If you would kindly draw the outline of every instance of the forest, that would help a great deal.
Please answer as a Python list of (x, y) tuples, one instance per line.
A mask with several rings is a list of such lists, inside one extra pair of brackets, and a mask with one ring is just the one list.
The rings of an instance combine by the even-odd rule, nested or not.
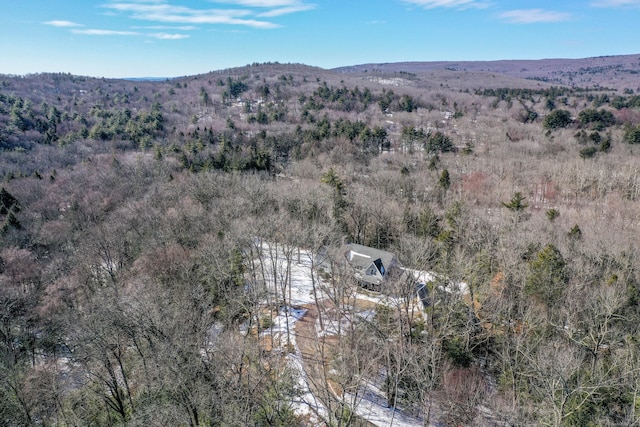
[[(450, 69), (409, 72), (370, 70), (340, 72), (296, 64), (258, 63), (244, 67), (158, 81), (111, 80), (62, 74), (0, 75), (0, 426), (529, 426), (615, 426), (640, 424), (640, 240), (640, 89), (630, 73), (624, 89), (592, 85), (556, 85), (542, 78), (527, 79)], [(393, 252), (405, 269), (426, 274), (430, 304), (420, 304), (414, 280), (394, 276), (379, 293), (361, 288), (339, 250), (347, 242)], [(371, 417), (364, 408), (375, 393), (384, 419)]]

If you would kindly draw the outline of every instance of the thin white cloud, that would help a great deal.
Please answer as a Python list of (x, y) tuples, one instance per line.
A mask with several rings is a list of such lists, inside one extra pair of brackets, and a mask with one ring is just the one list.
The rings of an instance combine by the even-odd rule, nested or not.
[(475, 0), (402, 0), (406, 3), (417, 6), (422, 7), (426, 9), (441, 8), (455, 8), (459, 9), (480, 8), (487, 8), (487, 3), (483, 1)]
[(270, 10), (266, 12), (261, 13), (257, 16), (262, 17), (275, 17), (294, 13), (306, 11), (311, 10), (316, 7), (312, 5), (299, 5), (297, 6), (291, 6), (278, 8)]
[(83, 30), (79, 29), (73, 29), (70, 31), (74, 34), (96, 36), (126, 36), (145, 37), (149, 37), (164, 40), (176, 40), (188, 38), (191, 36), (185, 34), (171, 33), (160, 32), (154, 33), (148, 33), (133, 31), (119, 31), (115, 30), (93, 29), (87, 29)]
[(103, 30), (104, 29), (90, 29), (82, 30), (78, 29), (74, 29), (70, 31), (75, 34), (82, 35), (110, 36), (137, 36), (142, 35), (142, 33), (129, 31)]
[(640, 0), (599, 0), (591, 3), (592, 6), (597, 7), (640, 7)]
[(236, 18), (223, 14), (203, 14), (201, 15), (186, 16), (172, 15), (149, 15), (145, 17), (139, 17), (139, 19), (144, 19), (153, 20), (161, 22), (172, 23), (197, 24), (209, 24), (214, 25), (218, 24), (246, 26), (257, 28), (266, 29), (278, 28), (280, 26), (271, 22), (249, 19), (242, 19)]
[(230, 10), (216, 9), (198, 10), (180, 6), (174, 6), (164, 3), (145, 4), (135, 3), (114, 3), (103, 6), (109, 9), (121, 12), (130, 12), (133, 19), (175, 24), (216, 24), (241, 25), (259, 28), (275, 28), (279, 25), (266, 21), (261, 21), (241, 18), (250, 14), (250, 12), (245, 10)]
[(198, 27), (194, 26), (177, 26), (157, 25), (152, 25), (148, 26), (134, 26), (131, 28), (138, 29), (161, 30), (187, 31), (192, 31), (198, 29)]
[(278, 7), (289, 6), (297, 2), (293, 1), (283, 0), (219, 0), (217, 1), (213, 0), (212, 3), (220, 3), (233, 4), (250, 7)]
[(84, 26), (81, 24), (64, 20), (53, 20), (49, 21), (43, 22), (44, 24), (53, 26), (58, 27), (79, 27)]
[(235, 5), (247, 7), (268, 8), (277, 8), (300, 7), (313, 8), (313, 5), (307, 5), (302, 2), (298, 0), (210, 0), (214, 3), (234, 4)]
[(114, 11), (123, 12), (128, 12), (132, 13), (134, 18), (141, 19), (148, 17), (165, 16), (169, 17), (174, 16), (182, 16), (186, 17), (211, 15), (216, 16), (246, 16), (250, 14), (248, 10), (216, 9), (199, 10), (181, 6), (173, 6), (164, 2), (158, 2), (151, 4), (146, 4), (127, 2), (119, 2), (104, 5), (103, 7)]
[(153, 33), (149, 35), (151, 36), (158, 39), (167, 40), (177, 40), (189, 38), (191, 36), (184, 34), (179, 34), (159, 33)]
[(132, 19), (143, 20), (165, 24), (206, 25), (233, 25), (264, 29), (277, 28), (281, 26), (266, 19), (312, 9), (313, 5), (303, 3), (299, 0), (218, 0), (213, 3), (231, 5), (235, 8), (199, 9), (175, 5), (166, 0), (155, 0), (143, 1), (130, 0), (107, 3), (102, 6), (111, 12), (128, 14)]
[(549, 23), (563, 22), (572, 19), (572, 14), (540, 9), (520, 9), (518, 10), (513, 10), (504, 12), (498, 15), (499, 18), (509, 23), (518, 24)]

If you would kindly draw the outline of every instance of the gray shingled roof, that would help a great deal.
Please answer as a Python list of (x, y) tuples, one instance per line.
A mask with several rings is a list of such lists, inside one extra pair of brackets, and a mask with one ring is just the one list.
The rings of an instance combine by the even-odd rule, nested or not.
[(357, 244), (346, 244), (344, 252), (345, 256), (351, 265), (355, 268), (360, 269), (364, 269), (377, 259), (381, 260), (384, 267), (387, 271), (392, 264), (395, 257), (393, 253)]

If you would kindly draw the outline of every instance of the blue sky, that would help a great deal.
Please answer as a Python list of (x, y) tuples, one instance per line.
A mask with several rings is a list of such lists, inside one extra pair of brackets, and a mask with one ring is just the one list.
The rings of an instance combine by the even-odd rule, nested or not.
[(371, 0), (4, 0), (0, 17), (0, 74), (24, 74), (40, 72), (64, 72), (101, 77), (169, 77), (195, 74), (258, 62), (273, 61), (299, 63), (327, 68), (372, 62), (568, 58), (640, 53), (640, 0)]

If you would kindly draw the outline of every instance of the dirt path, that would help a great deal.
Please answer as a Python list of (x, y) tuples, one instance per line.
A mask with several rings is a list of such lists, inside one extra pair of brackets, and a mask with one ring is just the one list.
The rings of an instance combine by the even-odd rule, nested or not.
[[(327, 380), (324, 375), (325, 371), (324, 366), (328, 359), (326, 346), (316, 333), (316, 324), (318, 317), (318, 308), (314, 305), (305, 305), (304, 307), (307, 311), (303, 317), (295, 323), (295, 328), (296, 342), (301, 354), (304, 368), (308, 378), (309, 386), (313, 394), (324, 401), (327, 397), (325, 384)], [(326, 354), (323, 359), (323, 353)], [(325, 351), (323, 352), (323, 346)]]
[[(338, 407), (337, 392), (340, 387), (326, 376), (329, 370), (328, 365), (335, 349), (335, 338), (327, 337), (322, 338), (318, 336), (316, 329), (319, 314), (317, 306), (312, 304), (303, 306), (307, 311), (303, 317), (295, 323), (296, 342), (302, 357), (303, 367), (306, 373), (310, 391), (326, 407), (330, 406), (334, 408)], [(358, 417), (355, 424), (359, 427), (375, 427), (375, 425)], [(332, 303), (324, 302), (320, 305), (321, 310), (326, 311)]]

